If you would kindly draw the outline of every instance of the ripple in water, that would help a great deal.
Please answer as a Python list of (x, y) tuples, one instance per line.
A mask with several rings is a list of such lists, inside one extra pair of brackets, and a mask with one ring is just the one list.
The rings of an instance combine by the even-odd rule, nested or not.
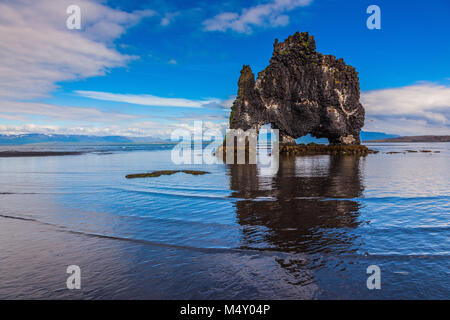
[[(427, 148), (416, 144), (406, 145), (376, 144), (381, 153), (363, 158), (347, 156), (284, 157), (280, 159), (279, 170), (271, 175), (256, 165), (201, 165), (181, 167), (171, 164), (168, 147), (132, 147), (121, 150), (103, 148), (80, 156), (0, 159), (0, 284), (0, 298), (174, 298), (211, 299), (413, 298), (448, 298), (449, 234), (449, 144), (432, 145), (439, 153), (385, 154), (389, 151)], [(80, 265), (86, 277), (86, 290), (74, 294), (63, 289), (65, 282), (65, 267), (71, 264)], [(129, 181), (125, 174), (170, 169), (210, 170), (207, 176), (176, 175)], [(382, 290), (375, 292), (366, 289), (366, 267), (372, 264), (380, 265), (382, 272)]]

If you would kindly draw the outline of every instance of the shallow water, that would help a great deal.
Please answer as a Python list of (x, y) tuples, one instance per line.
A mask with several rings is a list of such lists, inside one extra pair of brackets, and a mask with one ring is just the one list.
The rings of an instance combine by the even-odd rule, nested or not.
[[(175, 165), (170, 160), (171, 145), (90, 146), (6, 146), (0, 150), (84, 150), (87, 154), (58, 157), (0, 158), (0, 299), (30, 298), (215, 299), (399, 299), (450, 298), (449, 264), (450, 252), (450, 203), (449, 178), (450, 143), (430, 144), (374, 144), (368, 146), (381, 152), (367, 157), (336, 156), (281, 157), (278, 171), (270, 173), (259, 165)], [(126, 180), (126, 174), (172, 169), (208, 170), (210, 175), (194, 176), (181, 173), (155, 178)], [(82, 289), (76, 292), (66, 289), (67, 265), (79, 265), (82, 271)], [(366, 268), (377, 264), (381, 269), (381, 290), (368, 290)], [(426, 149), (434, 152), (389, 154), (385, 152)]]

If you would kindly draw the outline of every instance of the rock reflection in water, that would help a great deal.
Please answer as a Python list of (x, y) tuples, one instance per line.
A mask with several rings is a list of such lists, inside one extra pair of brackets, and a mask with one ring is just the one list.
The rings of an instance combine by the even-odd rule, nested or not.
[(279, 170), (271, 176), (261, 175), (261, 171), (258, 165), (229, 165), (230, 183), (233, 191), (232, 196), (239, 199), (235, 202), (238, 222), (243, 228), (242, 248), (259, 248), (294, 253), (326, 253), (335, 254), (354, 251), (356, 238), (348, 231), (356, 227), (362, 222), (358, 220), (360, 203), (354, 199), (362, 195), (364, 188), (361, 180), (360, 167), (364, 162), (364, 158), (352, 156), (318, 156), (314, 157), (284, 157), (280, 158)]

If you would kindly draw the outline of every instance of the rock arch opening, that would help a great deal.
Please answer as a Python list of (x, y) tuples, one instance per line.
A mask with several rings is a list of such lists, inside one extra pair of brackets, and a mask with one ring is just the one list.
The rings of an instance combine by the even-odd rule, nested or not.
[(297, 144), (306, 144), (313, 143), (317, 144), (326, 145), (330, 144), (329, 140), (326, 138), (316, 138), (312, 136), (309, 134), (306, 135), (296, 139), (295, 140)]

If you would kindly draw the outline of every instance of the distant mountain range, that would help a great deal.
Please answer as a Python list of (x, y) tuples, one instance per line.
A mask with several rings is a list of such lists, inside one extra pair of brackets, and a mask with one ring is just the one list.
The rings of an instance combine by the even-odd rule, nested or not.
[[(361, 141), (368, 141), (385, 139), (389, 138), (393, 138), (400, 137), (397, 135), (393, 135), (384, 133), (376, 132), (369, 132), (361, 131), (360, 135)], [(311, 142), (322, 144), (328, 144), (328, 139), (325, 138), (319, 139), (314, 138), (309, 135), (308, 135), (295, 140), (297, 141), (295, 142), (300, 143), (307, 144)]]
[(427, 136), (408, 136), (402, 137), (388, 138), (377, 140), (373, 140), (370, 142), (450, 142), (450, 136), (434, 136), (431, 135)]
[[(19, 145), (45, 143), (50, 143), (91, 144), (121, 144), (144, 143), (170, 143), (170, 139), (163, 139), (155, 137), (135, 137), (113, 136), (98, 136), (76, 135), (61, 135), (57, 134), (53, 135), (45, 134), (22, 134), (20, 135), (0, 135), (0, 145)], [(376, 132), (367, 132), (361, 131), (361, 141), (382, 142), (450, 142), (450, 136), (421, 136), (401, 137), (397, 135), (393, 135)], [(299, 143), (307, 143), (314, 142), (328, 144), (328, 139), (315, 139), (309, 135), (295, 140)]]
[(118, 144), (141, 143), (160, 143), (169, 142), (171, 141), (152, 137), (134, 137), (112, 136), (98, 136), (76, 135), (63, 135), (55, 134), (57, 135), (39, 134), (22, 134), (20, 135), (0, 135), (0, 145), (19, 145), (43, 143), (70, 143), (93, 144)]

